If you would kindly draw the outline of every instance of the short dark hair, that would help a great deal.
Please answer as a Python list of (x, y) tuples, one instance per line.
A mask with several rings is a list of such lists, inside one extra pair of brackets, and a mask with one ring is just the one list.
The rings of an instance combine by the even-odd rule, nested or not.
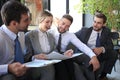
[(29, 12), (29, 9), (23, 4), (18, 1), (14, 0), (9, 0), (11, 1), (8, 1), (2, 6), (1, 11), (1, 15), (2, 19), (6, 26), (8, 26), (12, 20), (14, 20), (18, 22), (19, 23), (21, 19), (21, 15), (24, 14), (25, 14)]
[(71, 15), (67, 14), (65, 14), (65, 16), (64, 14), (62, 18), (66, 18), (67, 19), (72, 23), (73, 21), (73, 17)]
[(101, 12), (96, 12), (94, 16), (95, 17), (102, 18), (103, 19), (103, 23), (106, 23), (107, 19), (107, 17)]

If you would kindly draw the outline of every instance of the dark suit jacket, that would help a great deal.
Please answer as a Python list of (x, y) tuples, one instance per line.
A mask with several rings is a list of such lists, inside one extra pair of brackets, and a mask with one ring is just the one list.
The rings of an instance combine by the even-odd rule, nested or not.
[[(113, 46), (111, 34), (110, 29), (106, 28), (108, 27), (103, 27), (103, 29), (101, 33), (100, 40), (100, 45), (104, 47), (105, 49), (105, 53), (103, 53), (98, 56), (97, 57), (100, 63), (100, 64), (104, 63), (100, 70), (103, 70), (99, 72), (97, 72), (99, 73), (95, 75), (97, 75), (101, 72), (107, 73), (111, 73), (113, 67), (116, 61), (117, 57), (117, 52), (112, 48), (115, 46)], [(84, 43), (87, 44), (88, 41), (90, 37), (91, 33), (93, 29), (92, 27), (88, 28), (84, 28), (79, 31), (75, 33), (78, 38)]]
[[(111, 30), (106, 27), (103, 27), (103, 29), (101, 33), (100, 40), (101, 47), (102, 45), (105, 49), (106, 53), (104, 54), (108, 54), (112, 49), (113, 51), (113, 46), (114, 48), (112, 41), (110, 33), (112, 33), (109, 31)], [(88, 28), (83, 28), (74, 34), (84, 43), (87, 44), (88, 41), (90, 37), (91, 33), (93, 29), (92, 27)]]

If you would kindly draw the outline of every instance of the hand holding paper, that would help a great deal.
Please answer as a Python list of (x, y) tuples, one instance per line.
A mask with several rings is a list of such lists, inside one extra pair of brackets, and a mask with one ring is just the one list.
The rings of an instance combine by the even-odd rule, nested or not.
[(76, 53), (71, 56), (67, 56), (54, 51), (53, 52), (47, 55), (47, 59), (52, 59), (59, 60), (63, 60), (75, 57), (81, 55), (83, 53)]
[(54, 51), (54, 52), (51, 53), (47, 55), (47, 59), (49, 60), (44, 60), (36, 59), (30, 62), (25, 63), (25, 66), (28, 67), (42, 67), (46, 66), (57, 63), (63, 60), (68, 59), (81, 55), (83, 53), (76, 53), (69, 57), (67, 56)]
[(73, 51), (74, 50), (70, 49), (65, 52), (64, 53), (65, 56), (72, 57), (73, 53)]

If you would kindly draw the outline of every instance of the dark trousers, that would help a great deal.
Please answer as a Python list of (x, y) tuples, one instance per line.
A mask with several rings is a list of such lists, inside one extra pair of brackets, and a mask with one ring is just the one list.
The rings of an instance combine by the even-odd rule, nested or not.
[(113, 50), (105, 53), (103, 53), (98, 56), (97, 57), (99, 61), (101, 66), (100, 67), (95, 73), (96, 80), (100, 77), (98, 76), (101, 76), (104, 72), (106, 74), (110, 74), (112, 70), (113, 66), (114, 66), (117, 59), (118, 53), (115, 51)]
[(66, 59), (68, 60), (63, 60), (63, 61), (58, 63), (54, 65), (55, 67), (55, 80), (75, 80), (74, 67), (73, 60), (71, 59)]
[(28, 74), (24, 74), (26, 75), (19, 77), (14, 76), (16, 75), (11, 74), (8, 74), (0, 76), (0, 80), (32, 80)]
[(115, 51), (113, 50), (107, 53), (102, 53), (102, 54), (98, 56), (98, 59), (100, 63), (104, 63), (105, 67), (104, 65), (103, 68), (102, 72), (107, 73), (109, 73), (110, 74), (112, 70), (113, 66), (114, 66), (117, 59), (118, 53)]
[[(78, 65), (79, 63), (79, 66), (82, 71), (81, 72), (85, 78), (87, 80), (95, 80), (95, 76), (93, 70), (93, 66), (91, 66), (89, 65), (90, 57), (88, 55), (84, 54), (81, 55), (73, 58), (73, 61), (77, 63)], [(82, 80), (82, 78), (80, 79)]]

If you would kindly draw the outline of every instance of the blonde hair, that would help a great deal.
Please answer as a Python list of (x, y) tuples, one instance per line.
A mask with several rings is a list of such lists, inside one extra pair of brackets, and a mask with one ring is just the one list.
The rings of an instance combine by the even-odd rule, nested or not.
[(53, 17), (52, 13), (49, 12), (51, 11), (46, 10), (42, 10), (44, 11), (41, 11), (38, 15), (36, 19), (36, 24), (38, 24), (42, 22), (42, 20), (43, 22), (46, 17), (51, 17), (49, 16)]

